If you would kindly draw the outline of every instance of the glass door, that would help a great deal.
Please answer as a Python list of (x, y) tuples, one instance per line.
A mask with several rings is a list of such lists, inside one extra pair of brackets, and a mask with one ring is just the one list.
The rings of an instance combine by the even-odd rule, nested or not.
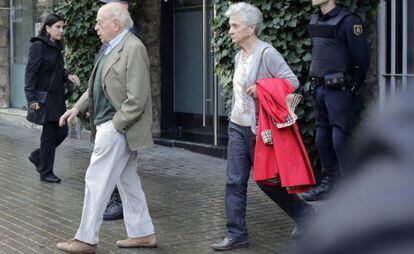
[(29, 40), (33, 36), (34, 32), (33, 22), (34, 20), (34, 5), (33, 0), (13, 0), (11, 4), (11, 30), (12, 28), (11, 37), (11, 83), (10, 96), (11, 94), (10, 103), (11, 107), (16, 108), (26, 108), (27, 104), (24, 92), (24, 84), (25, 70), (27, 62), (28, 52), (30, 44)]
[(11, 76), (10, 103), (12, 108), (26, 108), (27, 104), (24, 91), (25, 81), (24, 79), (25, 75), (25, 70), (28, 59), (28, 53), (30, 45), (29, 39), (37, 34), (41, 27), (43, 21), (49, 13), (51, 13), (54, 5), (64, 0), (13, 0), (10, 2), (11, 10)]
[(174, 22), (173, 29), (173, 45), (173, 100), (174, 138), (197, 142), (217, 145), (225, 143), (225, 131), (222, 125), (226, 123), (226, 114), (222, 108), (224, 101), (219, 92), (215, 81), (214, 70), (214, 57), (210, 49), (210, 42), (212, 38), (212, 28), (209, 21), (213, 18), (213, 6), (211, 0), (175, 0), (173, 11), (173, 18)]

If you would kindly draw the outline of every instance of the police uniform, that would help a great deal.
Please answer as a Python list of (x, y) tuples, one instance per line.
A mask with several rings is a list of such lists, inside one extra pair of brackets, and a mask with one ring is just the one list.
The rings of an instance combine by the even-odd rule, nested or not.
[(310, 80), (314, 88), (314, 108), (316, 123), (316, 136), (315, 140), (320, 157), (324, 175), (320, 185), (310, 192), (303, 194), (302, 198), (309, 201), (318, 200), (329, 191), (340, 172), (341, 167), (344, 161), (344, 155), (351, 140), (351, 135), (354, 125), (354, 93), (364, 81), (369, 65), (370, 57), (368, 44), (364, 32), (361, 19), (357, 16), (337, 6), (325, 15), (320, 12), (312, 15), (308, 29), (313, 44), (311, 64), (309, 74)]

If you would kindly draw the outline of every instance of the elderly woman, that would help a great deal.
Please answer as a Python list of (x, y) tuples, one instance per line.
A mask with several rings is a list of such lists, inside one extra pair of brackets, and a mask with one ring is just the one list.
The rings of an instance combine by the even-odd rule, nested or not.
[[(254, 97), (256, 99), (256, 81), (263, 78), (282, 78), (286, 80), (296, 89), (299, 85), (297, 78), (277, 50), (271, 45), (258, 39), (258, 33), (263, 19), (262, 14), (258, 8), (250, 4), (240, 2), (230, 6), (225, 14), (229, 19), (230, 28), (229, 33), (233, 42), (239, 46), (240, 50), (235, 57), (235, 70), (233, 80), (233, 99), (228, 132), (229, 137), (228, 148), (227, 179), (225, 194), (225, 198), (228, 232), (224, 239), (219, 241), (211, 246), (214, 250), (228, 250), (236, 248), (247, 247), (249, 242), (249, 237), (246, 225), (246, 211), (247, 185), (251, 168), (253, 164), (256, 134), (256, 114)], [(288, 194), (286, 190), (274, 185), (264, 185), (259, 183), (259, 187), (291, 217), (298, 222), (302, 216), (314, 209), (295, 195)]]

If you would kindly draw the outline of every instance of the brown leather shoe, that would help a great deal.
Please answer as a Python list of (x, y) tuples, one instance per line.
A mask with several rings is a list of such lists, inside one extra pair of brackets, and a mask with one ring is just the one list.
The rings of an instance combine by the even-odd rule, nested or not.
[(71, 239), (66, 242), (59, 243), (57, 244), (57, 248), (63, 251), (70, 253), (95, 253), (97, 249), (97, 245), (92, 245), (75, 239)]
[(117, 246), (121, 248), (133, 248), (142, 247), (149, 248), (153, 248), (157, 247), (157, 242), (155, 233), (151, 235), (145, 236), (144, 237), (128, 238), (124, 240), (118, 240), (116, 243)]

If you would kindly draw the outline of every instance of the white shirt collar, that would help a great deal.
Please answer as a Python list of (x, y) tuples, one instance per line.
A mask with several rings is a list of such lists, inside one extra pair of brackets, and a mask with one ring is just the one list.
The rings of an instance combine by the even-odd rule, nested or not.
[(129, 31), (129, 29), (126, 29), (118, 35), (107, 44), (107, 47), (104, 54), (106, 55), (110, 54), (113, 49), (119, 44)]

